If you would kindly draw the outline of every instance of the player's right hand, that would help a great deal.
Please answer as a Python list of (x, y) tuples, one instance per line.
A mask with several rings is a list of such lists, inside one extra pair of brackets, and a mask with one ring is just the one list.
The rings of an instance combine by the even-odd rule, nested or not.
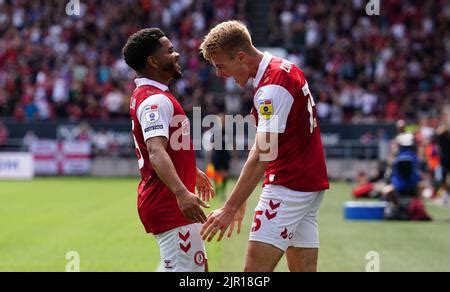
[(246, 206), (246, 202), (244, 202), (242, 206), (239, 209), (236, 214), (235, 214), (233, 223), (230, 226), (227, 235), (227, 237), (231, 237), (232, 234), (235, 226), (237, 222), (237, 234), (240, 234), (242, 222), (245, 216)]
[(198, 197), (194, 194), (190, 192), (185, 193), (177, 196), (177, 202), (180, 209), (184, 216), (192, 221), (202, 223), (206, 222), (206, 216), (201, 207), (207, 208), (211, 207), (206, 203), (204, 202)]

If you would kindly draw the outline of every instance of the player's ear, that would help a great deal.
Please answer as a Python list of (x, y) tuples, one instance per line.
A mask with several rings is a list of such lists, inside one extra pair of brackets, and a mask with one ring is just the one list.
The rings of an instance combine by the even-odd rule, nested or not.
[(246, 56), (245, 52), (243, 51), (238, 51), (237, 53), (237, 57), (239, 64), (243, 64), (245, 62)]
[(155, 57), (156, 56), (149, 55), (147, 58), (147, 65), (151, 68), (157, 69), (159, 63)]

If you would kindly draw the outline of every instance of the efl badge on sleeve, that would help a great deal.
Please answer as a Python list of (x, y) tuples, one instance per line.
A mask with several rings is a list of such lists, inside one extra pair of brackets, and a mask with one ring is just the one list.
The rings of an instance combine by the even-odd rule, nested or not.
[(272, 100), (263, 100), (265, 101), (261, 101), (259, 105), (259, 113), (263, 119), (269, 119), (272, 117), (273, 113), (273, 107)]
[(157, 105), (153, 105), (145, 109), (145, 116), (147, 121), (151, 123), (156, 122), (159, 118), (159, 112), (158, 107)]

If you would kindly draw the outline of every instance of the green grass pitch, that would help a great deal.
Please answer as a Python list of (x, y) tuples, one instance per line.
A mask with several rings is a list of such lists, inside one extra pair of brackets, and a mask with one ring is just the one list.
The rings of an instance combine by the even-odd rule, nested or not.
[[(143, 230), (136, 211), (136, 199), (137, 179), (127, 178), (38, 178), (32, 181), (0, 181), (0, 271), (64, 271), (67, 263), (66, 254), (70, 251), (77, 251), (80, 256), (80, 271), (156, 271), (159, 261), (159, 251), (155, 240)], [(351, 222), (342, 220), (342, 202), (351, 200), (350, 193), (351, 186), (345, 183), (333, 183), (331, 190), (327, 192), (320, 211), (319, 220), (321, 247), (319, 257), (319, 271), (364, 271), (367, 263), (366, 255), (370, 250), (380, 253), (380, 271), (449, 271), (449, 236), (448, 209), (429, 204), (428, 209), (436, 220), (432, 222)], [(210, 271), (242, 271), (249, 229), (260, 190), (259, 187), (252, 196), (248, 205), (245, 223), (241, 235), (225, 238), (219, 243), (207, 243)], [(283, 258), (276, 271), (287, 271), (286, 264)], [(212, 204), (212, 209), (223, 204), (222, 198), (216, 198)], [(233, 186), (234, 181), (229, 183), (229, 189)]]

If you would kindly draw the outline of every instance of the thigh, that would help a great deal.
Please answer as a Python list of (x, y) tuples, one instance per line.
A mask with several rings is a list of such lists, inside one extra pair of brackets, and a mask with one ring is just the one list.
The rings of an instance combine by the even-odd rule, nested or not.
[(324, 196), (324, 192), (320, 192), (315, 194), (315, 198), (313, 202), (308, 206), (308, 210), (296, 227), (292, 238), (290, 241), (289, 246), (295, 247), (306, 248), (319, 248), (319, 235), (317, 219), (319, 211), (320, 206)]
[(263, 242), (249, 241), (245, 262), (244, 272), (272, 272), (275, 268), (284, 253), (284, 251), (270, 244), (264, 243)]
[(161, 264), (163, 268), (163, 271), (172, 272), (202, 272), (206, 270), (206, 261), (207, 261), (204, 243), (200, 235), (201, 224), (196, 223), (175, 228), (167, 232), (155, 236), (159, 244), (161, 256)]

